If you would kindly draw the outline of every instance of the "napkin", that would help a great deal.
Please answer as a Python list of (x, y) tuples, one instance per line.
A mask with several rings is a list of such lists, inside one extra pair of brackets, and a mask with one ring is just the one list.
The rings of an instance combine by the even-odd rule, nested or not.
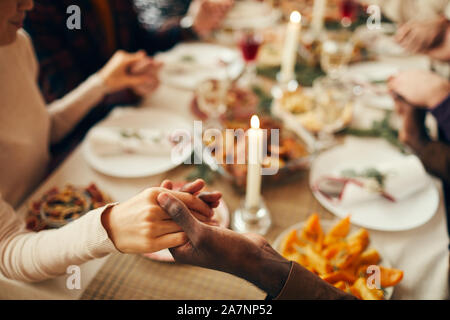
[[(345, 185), (339, 200), (342, 205), (352, 205), (358, 203), (379, 199), (383, 197), (387, 200), (398, 202), (406, 199), (415, 193), (425, 188), (430, 182), (427, 174), (420, 160), (415, 155), (410, 155), (397, 160), (380, 163), (370, 167), (382, 174), (384, 178), (382, 186), (373, 178), (361, 177), (350, 177), (350, 181)], [(363, 167), (359, 168), (352, 168), (356, 172), (362, 172), (368, 169), (368, 167)], [(335, 175), (338, 179), (348, 178), (341, 172)]]
[(173, 146), (168, 136), (162, 130), (148, 129), (139, 129), (110, 127), (96, 127), (89, 133), (88, 140), (94, 153), (101, 157), (114, 156), (125, 154), (135, 154), (159, 157), (166, 157), (171, 155), (172, 148)]

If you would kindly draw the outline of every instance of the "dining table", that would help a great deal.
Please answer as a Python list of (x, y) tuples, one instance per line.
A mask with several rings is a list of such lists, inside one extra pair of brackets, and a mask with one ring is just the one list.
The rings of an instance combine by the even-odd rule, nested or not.
[[(247, 281), (225, 273), (173, 262), (155, 261), (141, 255), (116, 253), (81, 265), (81, 289), (71, 289), (67, 284), (69, 274), (37, 283), (27, 283), (0, 278), (0, 299), (30, 299), (139, 300), (151, 299), (188, 300), (206, 299), (217, 300), (257, 300), (266, 298), (265, 293)], [(439, 207), (433, 217), (425, 224), (412, 230), (392, 232), (369, 230), (371, 239), (383, 257), (387, 259), (394, 268), (404, 270), (404, 278), (394, 289), (392, 299), (447, 299), (449, 295), (449, 238), (447, 230), (446, 213), (440, 180), (433, 178), (440, 195)], [(72, 151), (66, 159), (24, 202), (18, 210), (18, 214), (25, 215), (30, 201), (39, 197), (54, 186), (95, 184), (118, 202), (126, 200), (148, 187), (157, 186), (165, 179), (176, 181), (186, 181), (194, 166), (183, 164), (165, 173), (141, 178), (118, 178), (105, 175), (93, 169), (85, 160), (82, 143)], [(272, 216), (272, 225), (265, 237), (271, 243), (286, 229), (297, 223), (304, 221), (313, 213), (317, 213), (322, 220), (338, 220), (335, 216), (318, 202), (310, 189), (309, 170), (305, 170), (294, 179), (271, 185), (264, 185), (262, 196)], [(147, 97), (136, 107), (122, 107), (112, 111), (111, 117), (116, 112), (162, 110), (175, 113), (192, 122), (196, 119), (189, 108), (194, 92), (172, 87), (163, 83), (155, 93)], [(243, 197), (228, 180), (218, 176), (209, 184), (208, 189), (220, 191), (231, 215), (241, 205)], [(354, 121), (366, 126), (375, 119), (383, 117), (384, 111), (359, 106), (360, 110), (356, 112)], [(398, 64), (409, 63), (413, 66), (428, 62), (424, 56), (397, 59)]]

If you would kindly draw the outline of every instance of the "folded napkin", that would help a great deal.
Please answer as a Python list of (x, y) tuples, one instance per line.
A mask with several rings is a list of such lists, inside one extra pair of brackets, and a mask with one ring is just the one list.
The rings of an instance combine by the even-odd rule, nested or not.
[[(400, 159), (381, 163), (370, 167), (354, 168), (350, 170), (346, 170), (324, 178), (321, 181), (327, 180), (340, 182), (343, 187), (337, 198), (341, 205), (351, 205), (358, 203), (379, 199), (383, 197), (388, 201), (400, 201), (405, 199), (426, 187), (430, 181), (422, 164), (416, 156), (412, 155)], [(317, 183), (316, 189), (322, 189)]]
[(111, 127), (96, 127), (89, 133), (88, 140), (92, 149), (97, 155), (102, 157), (119, 155), (128, 153), (129, 154), (135, 154), (159, 157), (165, 157), (170, 156), (173, 146), (171, 142), (170, 137), (160, 130), (148, 129), (139, 129)]

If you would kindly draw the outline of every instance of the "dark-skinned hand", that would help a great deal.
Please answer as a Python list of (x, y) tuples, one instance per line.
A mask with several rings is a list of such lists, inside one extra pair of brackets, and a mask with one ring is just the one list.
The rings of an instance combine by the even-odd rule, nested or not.
[(239, 234), (227, 229), (211, 226), (201, 222), (193, 217), (189, 209), (180, 200), (168, 193), (162, 193), (158, 198), (158, 203), (183, 230), (186, 234), (189, 241), (183, 245), (169, 249), (177, 262), (208, 268), (229, 273), (247, 280), (259, 287), (273, 297), (277, 296), (282, 289), (290, 271), (291, 263), (276, 252), (265, 239), (258, 235), (250, 234)]

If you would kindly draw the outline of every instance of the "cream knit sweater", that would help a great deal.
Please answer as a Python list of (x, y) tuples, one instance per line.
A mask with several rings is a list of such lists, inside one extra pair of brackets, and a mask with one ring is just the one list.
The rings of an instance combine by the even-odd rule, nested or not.
[(38, 66), (30, 39), (22, 29), (18, 34), (17, 40), (11, 45), (0, 47), (0, 273), (9, 278), (27, 281), (39, 281), (65, 273), (68, 266), (80, 264), (90, 259), (102, 257), (116, 250), (101, 223), (102, 208), (90, 212), (78, 220), (60, 229), (35, 233), (27, 231), (22, 220), (18, 217), (13, 208), (17, 206), (23, 199), (41, 180), (46, 171), (49, 158), (49, 144), (63, 138), (89, 110), (101, 100), (105, 93), (105, 88), (100, 78), (95, 74), (71, 93), (47, 107), (37, 85)]

